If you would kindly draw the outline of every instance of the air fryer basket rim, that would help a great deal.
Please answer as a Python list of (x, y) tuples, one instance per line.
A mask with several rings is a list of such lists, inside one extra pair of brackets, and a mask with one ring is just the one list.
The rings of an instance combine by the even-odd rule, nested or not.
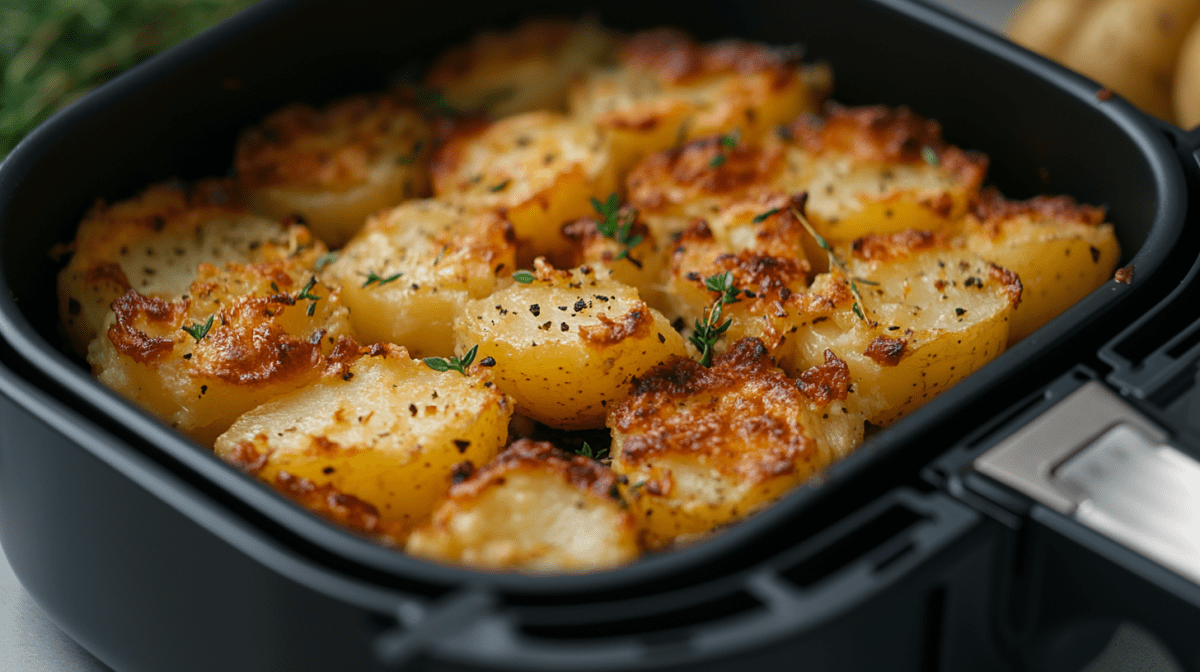
[[(0, 278), (0, 330), (0, 340), (61, 399), (74, 399), (108, 418), (149, 450), (160, 450), (181, 468), (191, 470), (244, 501), (286, 521), (290, 532), (335, 548), (353, 562), (437, 584), (458, 584), (465, 580), (485, 580), (500, 589), (534, 593), (589, 590), (647, 582), (682, 565), (697, 566), (718, 559), (757, 533), (760, 527), (786, 519), (821, 496), (821, 488), (803, 487), (754, 519), (741, 524), (707, 542), (663, 556), (649, 557), (624, 568), (595, 574), (550, 576), (485, 573), (427, 563), (384, 549), (323, 522), (256, 481), (227, 467), (221, 461), (94, 381), (86, 372), (39, 334), (20, 309), (5, 275)], [(1108, 122), (1121, 129), (1143, 155), (1157, 185), (1154, 230), (1130, 261), (1149, 275), (1162, 264), (1183, 221), (1183, 179), (1175, 156), (1161, 135), (1133, 108), (1119, 99), (1099, 105), (1095, 100), (1097, 85), (946, 12), (911, 0), (865, 0), (930, 28), (1059, 87), (1080, 101), (1089, 101)], [(25, 139), (0, 166), (0, 207), (11, 201), (25, 174), (70, 127), (153, 83), (164, 74), (213, 52), (232, 36), (247, 32), (302, 4), (293, 0), (268, 0), (216, 28), (149, 61), (100, 88), (50, 120)], [(981, 396), (993, 382), (978, 373), (958, 385), (954, 395), (942, 395), (830, 470), (824, 487), (840, 486), (870, 464), (880, 453), (897, 450), (921, 431), (927, 420), (950, 411), (964, 398)], [(998, 360), (1008, 367), (1047, 343), (1067, 339), (1080, 316), (1096, 313), (1117, 296), (1136, 289), (1139, 277), (1133, 287), (1105, 285)]]

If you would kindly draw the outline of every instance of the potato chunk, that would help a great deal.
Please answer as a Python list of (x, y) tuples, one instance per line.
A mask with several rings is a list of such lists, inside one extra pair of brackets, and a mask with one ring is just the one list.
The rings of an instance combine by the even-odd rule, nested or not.
[(537, 256), (546, 256), (561, 263), (570, 252), (570, 244), (562, 234), (562, 225), (592, 213), (591, 198), (605, 199), (617, 189), (617, 176), (604, 138), (594, 126), (571, 119), (559, 113), (540, 111), (512, 116), (481, 128), (469, 126), (455, 135), (438, 151), (433, 164), (434, 191), (437, 198), (459, 204), (471, 210), (501, 211), (512, 224), (521, 247), (518, 259), (523, 266)]
[(863, 235), (895, 233), (910, 228), (941, 229), (962, 216), (982, 183), (987, 165), (986, 155), (964, 151), (943, 142), (939, 123), (922, 118), (906, 108), (876, 106), (859, 108), (830, 107), (825, 116), (803, 115), (787, 128), (792, 140), (786, 151), (785, 169), (775, 181), (775, 186), (789, 194), (808, 191), (808, 214), (818, 232), (830, 241), (848, 242)]
[(815, 110), (830, 89), (831, 76), (826, 66), (799, 66), (800, 51), (734, 40), (701, 44), (689, 35), (675, 29), (659, 29), (636, 34), (619, 49), (616, 67), (594, 69), (571, 89), (570, 108), (573, 115), (592, 120), (610, 134), (619, 166), (625, 171), (647, 155), (696, 138), (739, 131), (743, 138), (756, 143), (777, 125), (787, 123), (803, 112)]
[(707, 369), (690, 359), (677, 359), (638, 378), (633, 395), (615, 408), (607, 420), (613, 432), (613, 469), (624, 478), (623, 493), (650, 547), (661, 547), (682, 536), (701, 534), (754, 513), (861, 443), (866, 412), (853, 392), (848, 367), (830, 352), (824, 365), (807, 372), (807, 379), (797, 384), (773, 365), (767, 348), (756, 338), (739, 339)]
[(1015, 274), (950, 245), (945, 237), (927, 232), (910, 231), (899, 234), (869, 237), (856, 242), (848, 265), (862, 296), (861, 317), (852, 309), (857, 302), (849, 286), (850, 280), (837, 271), (819, 276), (806, 292), (790, 296), (779, 313), (751, 304), (730, 313), (736, 317), (728, 336), (755, 335), (765, 340), (784, 369), (794, 374), (823, 362), (825, 350), (832, 350), (850, 366), (857, 390), (882, 396), (885, 407), (869, 419), (884, 426), (907, 414), (1002, 353), (1007, 341), (1012, 311), (1020, 301), (1021, 285)]
[(664, 312), (671, 304), (664, 287), (663, 278), (667, 256), (665, 248), (640, 218), (637, 210), (625, 206), (617, 210), (612, 223), (618, 230), (611, 236), (601, 232), (609, 218), (595, 216), (582, 218), (564, 227), (562, 231), (575, 247), (570, 262), (571, 268), (587, 265), (599, 272), (606, 272), (616, 281), (636, 288), (640, 296), (653, 308)]
[(459, 472), (466, 479), (451, 487), (449, 500), (438, 508), (429, 524), (413, 532), (405, 549), (412, 555), (442, 562), (461, 563), (478, 567), (538, 572), (555, 571), (591, 571), (611, 568), (630, 562), (638, 557), (637, 530), (629, 513), (620, 505), (614, 473), (596, 461), (559, 450), (549, 443), (520, 439), (501, 453), (494, 461), (473, 473), (468, 469)]
[(290, 105), (267, 117), (260, 126), (248, 129), (240, 136), (235, 153), (235, 169), (251, 206), (257, 212), (276, 218), (294, 214), (303, 217), (319, 238), (334, 248), (343, 245), (363, 224), (368, 214), (429, 193), (428, 157), (433, 146), (431, 129), (414, 105), (411, 92), (395, 92), (347, 97), (319, 109), (300, 103)]
[(780, 303), (792, 294), (806, 290), (812, 269), (804, 248), (809, 236), (792, 211), (793, 207), (803, 207), (803, 197), (793, 199), (781, 196), (770, 196), (764, 199), (744, 201), (728, 207), (708, 220), (695, 220), (682, 234), (672, 252), (667, 289), (674, 301), (670, 315), (683, 317), (688, 324), (702, 317), (717, 296), (705, 286), (705, 278), (731, 272), (734, 285), (740, 289), (742, 298), (763, 302)]
[(558, 18), (536, 18), (527, 20), (510, 31), (485, 30), (476, 34), (467, 44), (444, 51), (426, 75), (425, 84), (441, 91), (445, 102), (453, 108), (464, 111), (482, 111), (496, 118), (541, 109), (565, 110), (568, 85), (576, 76), (608, 59), (616, 44), (615, 36), (593, 19), (573, 20)]
[(1078, 205), (1068, 196), (1041, 196), (1027, 201), (1015, 202), (1006, 200), (996, 190), (986, 190), (963, 225), (967, 248), (984, 259), (1017, 273), (1024, 287), (1021, 303), (1013, 314), (1009, 340), (1010, 344), (1022, 339), (1111, 278), (1120, 256), (1120, 249), (1111, 224), (1104, 223), (1104, 209)]
[(351, 312), (351, 319), (360, 339), (367, 343), (388, 342), (404, 346), (416, 357), (437, 356), (446, 357), (453, 354), (453, 322), (469, 300), (488, 296), (495, 289), (497, 274), (509, 275), (515, 268), (515, 244), (510, 224), (491, 212), (469, 215), (458, 207), (435, 200), (415, 200), (371, 217), (363, 230), (339, 253), (337, 260), (324, 269), (323, 279), (342, 288), (342, 299)]
[(461, 353), (478, 344), (477, 361), (493, 360), (497, 385), (516, 401), (518, 412), (550, 426), (565, 429), (602, 428), (607, 408), (627, 396), (632, 378), (676, 355), (685, 355), (684, 341), (661, 315), (646, 305), (632, 288), (600, 275), (588, 267), (562, 272), (539, 260), (535, 278), (528, 284), (516, 283), (484, 299), (472, 301), (455, 323), (456, 349)]
[(364, 347), (314, 383), (265, 404), (241, 416), (216, 442), (216, 453), (268, 483), (279, 485), (281, 475), (308, 480), (316, 487), (328, 487), (370, 505), (381, 519), (407, 531), (427, 518), (451, 486), (452, 475), (460, 463), (485, 464), (495, 456), (506, 441), (511, 404), (489, 381), (487, 370), (475, 366), (466, 376), (456, 371), (437, 372), (398, 346), (383, 344)]
[(320, 284), (312, 274), (312, 250), (291, 259), (252, 265), (231, 264), (222, 270), (204, 263), (188, 293), (175, 300), (144, 296), (131, 289), (115, 301), (104, 335), (92, 341), (87, 358), (98, 380), (202, 444), (210, 445), (238, 416), (279, 395), (317, 380), (334, 355), (340, 337), (352, 334), (347, 309), (341, 304), (338, 291)]
[(74, 350), (82, 355), (106, 323), (112, 302), (132, 288), (143, 295), (169, 299), (183, 295), (196, 278), (198, 264), (252, 263), (283, 258), (312, 243), (310, 233), (303, 228), (277, 223), (250, 213), (227, 180), (208, 179), (189, 186), (177, 181), (155, 184), (133, 198), (110, 205), (99, 202), (90, 210), (77, 231), (72, 258), (58, 276), (59, 313)]

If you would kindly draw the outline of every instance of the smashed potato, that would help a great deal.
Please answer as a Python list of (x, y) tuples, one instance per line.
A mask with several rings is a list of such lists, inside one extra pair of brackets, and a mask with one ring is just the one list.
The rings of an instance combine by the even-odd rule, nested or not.
[(433, 200), (416, 200), (376, 214), (324, 270), (322, 278), (342, 289), (342, 299), (351, 312), (351, 319), (360, 339), (367, 343), (386, 342), (404, 346), (416, 357), (453, 355), (453, 323), (469, 300), (489, 296), (495, 288), (498, 274), (507, 277), (515, 268), (515, 244), (510, 224), (494, 213), (484, 212), (471, 215), (456, 206)]
[(462, 464), (486, 465), (505, 445), (512, 408), (507, 398), (490, 383), (487, 368), (475, 367), (466, 376), (455, 371), (437, 372), (409, 356), (404, 348), (386, 344), (365, 347), (341, 359), (328, 373), (310, 385), (280, 397), (245, 414), (215, 441), (216, 454), (268, 483), (274, 483), (283, 475), (306, 480), (315, 487), (328, 487), (370, 505), (378, 518), (393, 525), (393, 537), (425, 520), (445, 493)]
[(554, 112), (539, 111), (512, 116), (481, 128), (469, 128), (452, 137), (436, 154), (433, 164), (434, 193), (437, 197), (473, 210), (501, 211), (512, 224), (518, 240), (523, 244), (521, 262), (526, 265), (534, 256), (545, 256), (561, 263), (571, 246), (561, 230), (564, 223), (589, 215), (593, 211), (590, 198), (604, 199), (617, 190), (617, 174), (604, 137), (596, 127)]
[(131, 289), (114, 301), (105, 331), (90, 344), (87, 358), (98, 380), (204, 445), (209, 445), (242, 414), (282, 394), (314, 382), (337, 356), (340, 337), (352, 335), (348, 312), (340, 301), (339, 292), (318, 282), (311, 270), (312, 252), (296, 258), (253, 265), (231, 264), (222, 269), (203, 263), (188, 293), (174, 300), (145, 296)]
[(527, 283), (515, 283), (486, 298), (470, 302), (455, 324), (456, 349), (461, 352), (478, 345), (477, 361), (491, 360), (497, 386), (516, 401), (518, 412), (557, 429), (603, 428), (608, 408), (628, 395), (631, 379), (674, 356), (685, 355), (684, 341), (663, 316), (643, 302), (635, 289), (599, 275), (589, 267), (572, 270), (557, 270), (539, 259), (535, 276)]
[(267, 117), (260, 126), (247, 129), (238, 140), (234, 166), (249, 203), (256, 212), (275, 218), (298, 214), (321, 240), (334, 247), (344, 244), (374, 211), (429, 193), (428, 158), (433, 147), (431, 125), (418, 111), (410, 93), (399, 91), (345, 98), (318, 109), (302, 104), (293, 104)]
[(132, 288), (144, 296), (172, 299), (185, 293), (196, 278), (198, 264), (253, 263), (282, 259), (311, 244), (311, 235), (304, 228), (265, 219), (249, 212), (230, 182), (211, 178), (189, 186), (177, 181), (152, 185), (133, 198), (110, 205), (99, 202), (88, 212), (77, 232), (70, 261), (57, 278), (59, 316), (75, 351), (82, 356), (106, 322), (112, 302)]
[(849, 451), (861, 441), (866, 414), (851, 388), (851, 378), (844, 363), (829, 351), (826, 363), (810, 370), (800, 386), (774, 365), (767, 349), (758, 339), (747, 338), (736, 342), (708, 368), (682, 357), (639, 377), (632, 394), (608, 416), (613, 435), (613, 471), (624, 477), (622, 492), (643, 531), (646, 545), (659, 548), (681, 537), (700, 534), (753, 513)]
[(560, 451), (551, 444), (520, 439), (485, 466), (476, 470), (469, 461), (456, 472), (456, 484), (449, 489), (449, 499), (436, 510), (430, 523), (412, 533), (405, 550), (418, 557), (485, 568), (536, 571), (591, 571), (611, 568), (633, 561), (640, 552), (635, 524), (619, 498), (615, 474), (591, 459)]

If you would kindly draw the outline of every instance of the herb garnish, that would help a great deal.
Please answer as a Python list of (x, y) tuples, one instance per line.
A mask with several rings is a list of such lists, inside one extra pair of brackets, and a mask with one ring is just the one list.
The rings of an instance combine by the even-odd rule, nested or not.
[(511, 183), (511, 179), (506, 179), (501, 182), (493, 186), (489, 187), (489, 191), (495, 193), (503, 190)]
[(705, 279), (705, 286), (708, 290), (717, 292), (721, 295), (705, 313), (704, 321), (695, 320), (692, 334), (688, 340), (701, 352), (700, 364), (711, 368), (714, 345), (730, 327), (732, 320), (727, 318), (722, 324), (723, 305), (738, 302), (737, 294), (746, 292), (734, 286), (733, 272), (727, 271), (722, 274), (715, 274)]
[(396, 280), (402, 276), (404, 272), (399, 272), (393, 275), (385, 277), (379, 275), (374, 272), (369, 270), (365, 277), (367, 277), (361, 287), (365, 288), (373, 284), (380, 286), (387, 284)]
[[(817, 233), (802, 212), (807, 199), (806, 193), (804, 198), (801, 202), (799, 208), (792, 207), (791, 212), (815, 240), (821, 248), (827, 252), (831, 267), (836, 266), (846, 276), (852, 293), (856, 300), (852, 307), (853, 312), (862, 320), (872, 327), (878, 326), (877, 321), (867, 319), (861, 305), (865, 305), (855, 280), (845, 263), (837, 256), (827, 241)], [(878, 284), (872, 282), (859, 279), (865, 284)]]
[(613, 239), (625, 248), (616, 255), (616, 260), (626, 258), (640, 268), (642, 264), (637, 260), (629, 256), (629, 252), (645, 239), (643, 235), (630, 235), (632, 227), (638, 216), (638, 211), (630, 207), (621, 208), (618, 196), (614, 191), (602, 204), (596, 197), (591, 198), (591, 203), (596, 212), (605, 219), (601, 222), (597, 222), (596, 226), (597, 230), (601, 235)]
[(752, 219), (752, 223), (756, 224), (760, 223), (773, 215), (777, 214), (780, 210), (780, 208), (773, 208), (769, 210), (764, 212), (757, 215)]
[(453, 356), (448, 359), (437, 357), (429, 357), (422, 360), (425, 364), (436, 371), (443, 372), (451, 370), (455, 370), (464, 375), (467, 375), (466, 368), (473, 362), (477, 352), (478, 344), (469, 349), (461, 359)]
[(522, 270), (512, 274), (512, 279), (519, 283), (526, 284), (532, 283), (535, 277), (530, 271)]
[(338, 254), (335, 252), (328, 252), (317, 260), (313, 269), (318, 272), (338, 259)]
[(584, 441), (577, 454), (598, 461), (607, 457), (609, 453), (609, 448), (602, 448), (598, 450), (594, 450), (587, 441)]
[(185, 326), (180, 328), (194, 338), (198, 344), (209, 332), (213, 324), (215, 315), (209, 315), (207, 320), (203, 324), (195, 323), (190, 327)]
[(922, 147), (921, 152), (922, 159), (929, 165), (933, 167), (939, 166), (940, 160), (936, 152), (932, 147), (926, 145)]
[(434, 261), (433, 264), (435, 266), (441, 261), (444, 255), (448, 248), (448, 243), (442, 247)]
[(310, 300), (306, 313), (309, 316), (313, 316), (316, 308), (316, 301), (323, 297), (312, 294), (311, 291), (315, 286), (317, 281), (313, 275), (295, 299), (298, 301), (303, 300)]
[(719, 145), (718, 149), (719, 153), (710, 160), (709, 167), (714, 168), (718, 168), (726, 162), (727, 158), (725, 150), (734, 148), (738, 143), (740, 139), (740, 129), (736, 129), (731, 133), (719, 136), (718, 141)]

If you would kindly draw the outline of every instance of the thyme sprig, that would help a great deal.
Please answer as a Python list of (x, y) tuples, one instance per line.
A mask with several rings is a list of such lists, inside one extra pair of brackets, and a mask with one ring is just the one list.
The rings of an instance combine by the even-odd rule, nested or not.
[(715, 274), (705, 279), (705, 287), (711, 291), (717, 292), (721, 295), (705, 312), (704, 320), (695, 320), (693, 330), (689, 340), (701, 353), (700, 364), (711, 368), (715, 343), (724, 335), (732, 323), (732, 319), (726, 319), (722, 322), (724, 305), (739, 302), (738, 295), (746, 291), (735, 287), (732, 271), (721, 273)]
[(315, 271), (319, 272), (329, 265), (336, 261), (339, 255), (335, 252), (328, 252), (317, 260), (314, 266)]
[(369, 270), (365, 275), (366, 279), (361, 287), (365, 288), (373, 284), (380, 286), (390, 283), (400, 278), (403, 274), (403, 272), (398, 272), (393, 275), (385, 277), (379, 275), (373, 271)]
[(735, 148), (740, 140), (741, 133), (740, 128), (730, 133), (719, 136), (718, 143), (718, 153), (710, 160), (709, 167), (714, 168), (718, 168), (723, 165), (727, 159), (726, 150)]
[(433, 370), (441, 372), (452, 370), (458, 371), (460, 374), (467, 375), (466, 369), (474, 360), (477, 353), (478, 344), (469, 349), (461, 359), (453, 356), (448, 359), (437, 357), (433, 357), (423, 358), (423, 362)]
[[(872, 327), (878, 326), (877, 322), (866, 317), (862, 307), (864, 303), (855, 279), (851, 274), (845, 263), (840, 259), (826, 240), (815, 231), (811, 224), (802, 212), (806, 198), (799, 207), (791, 207), (790, 211), (816, 241), (821, 248), (827, 253), (831, 267), (836, 266), (846, 276), (852, 293), (856, 300), (852, 307), (853, 312), (864, 322)], [(867, 280), (857, 279), (865, 284), (878, 284)]]
[(313, 316), (316, 308), (316, 302), (323, 297), (313, 294), (311, 290), (315, 287), (317, 280), (313, 275), (310, 279), (296, 297), (295, 301), (306, 300), (310, 301), (306, 311), (307, 316)]
[(597, 223), (596, 228), (601, 235), (613, 239), (624, 248), (617, 254), (616, 259), (628, 258), (634, 264), (640, 268), (640, 262), (629, 256), (629, 252), (643, 241), (644, 236), (640, 234), (631, 235), (632, 227), (638, 216), (638, 210), (631, 208), (621, 208), (618, 195), (614, 192), (602, 203), (594, 197), (590, 199), (594, 210), (605, 220)]
[(584, 441), (581, 447), (576, 451), (579, 455), (599, 461), (609, 456), (609, 449), (607, 448), (593, 449), (587, 441)]
[(198, 344), (209, 332), (213, 324), (215, 315), (209, 315), (207, 320), (203, 323), (195, 323), (190, 327), (184, 326), (180, 328), (187, 333), (195, 339)]

